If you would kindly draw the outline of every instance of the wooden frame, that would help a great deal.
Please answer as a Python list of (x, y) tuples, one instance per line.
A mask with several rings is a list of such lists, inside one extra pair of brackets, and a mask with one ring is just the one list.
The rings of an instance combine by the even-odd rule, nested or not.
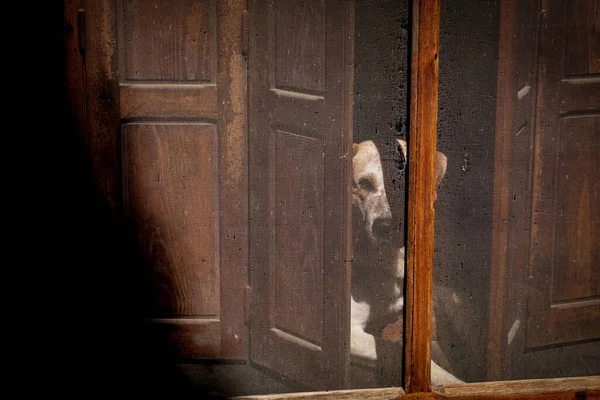
[(435, 175), (438, 98), (437, 90), (438, 80), (440, 5), (439, 0), (415, 0), (413, 3), (411, 57), (410, 123), (408, 169), (408, 196), (406, 298), (405, 343), (405, 387), (408, 392), (426, 392), (430, 385), (430, 361), (431, 357), (433, 276), (434, 216)]
[(368, 389), (358, 390), (346, 390), (322, 392), (292, 393), (288, 394), (234, 397), (238, 400), (332, 400), (336, 399), (349, 400), (353, 399), (360, 400), (390, 400), (394, 399), (415, 400), (441, 400), (445, 399), (466, 400), (506, 399), (517, 400), (566, 400), (597, 399), (600, 394), (600, 387), (598, 383), (598, 377), (584, 377), (580, 378), (566, 378), (477, 383), (467, 384), (430, 391), (407, 393), (399, 388)]

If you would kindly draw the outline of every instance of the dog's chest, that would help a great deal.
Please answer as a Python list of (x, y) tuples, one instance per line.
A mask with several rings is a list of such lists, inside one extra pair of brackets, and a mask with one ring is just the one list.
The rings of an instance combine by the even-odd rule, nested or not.
[[(351, 313), (353, 322), (366, 324), (372, 321), (396, 317), (402, 311), (404, 303), (403, 292), (404, 264), (402, 252), (395, 252), (394, 257), (356, 257), (353, 265), (352, 282), (352, 294)], [(400, 253), (402, 258), (399, 266), (398, 259)]]

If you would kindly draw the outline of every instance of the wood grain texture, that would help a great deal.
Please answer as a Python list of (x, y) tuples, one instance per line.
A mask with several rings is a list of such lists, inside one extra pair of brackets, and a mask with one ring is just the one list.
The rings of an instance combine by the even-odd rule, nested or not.
[(531, 215), (531, 197), (532, 153), (537, 91), (537, 34), (539, 23), (539, 0), (531, 0), (522, 2), (506, 1), (501, 3), (501, 12), (497, 90), (494, 181), (492, 218), (492, 240), (490, 274), (490, 291), (488, 337), (488, 380), (510, 379), (513, 367), (524, 348), (524, 330), (517, 327), (509, 344), (506, 339), (515, 321), (524, 321), (527, 290)]
[(590, 77), (585, 76), (575, 79), (563, 79), (559, 88), (562, 98), (560, 106), (560, 114), (564, 116), (578, 115), (584, 113), (591, 114), (596, 113), (600, 113), (600, 76)]
[[(126, 162), (130, 162), (128, 148), (121, 149), (119, 123), (150, 126), (153, 121), (161, 121), (161, 134), (136, 137), (150, 150), (141, 169), (125, 171), (126, 180), (135, 175), (142, 190), (153, 194), (138, 217), (159, 219), (167, 239), (143, 228), (137, 232), (139, 238), (155, 243), (157, 252), (148, 258), (150, 266), (173, 267), (160, 270), (155, 282), (160, 288), (151, 303), (152, 316), (175, 318), (200, 314), (223, 318), (218, 337), (213, 337), (214, 330), (197, 331), (210, 336), (204, 339), (221, 346), (223, 358), (247, 358), (247, 331), (244, 325), (244, 292), (247, 282), (247, 221), (245, 116), (245, 61), (241, 53), (243, 0), (219, 1), (152, 1), (119, 0), (115, 1), (82, 1), (88, 20), (86, 42), (89, 61), (86, 65), (89, 144), (100, 197), (110, 205), (114, 215), (122, 214), (121, 151)], [(207, 185), (215, 202), (206, 213), (191, 220), (178, 214), (179, 207), (190, 206), (193, 200), (186, 198), (185, 190), (198, 189), (198, 185)], [(183, 136), (173, 127), (183, 127), (182, 120), (191, 126), (211, 124), (211, 140), (195, 142), (204, 135), (190, 134), (191, 145), (187, 150), (173, 145)], [(209, 154), (211, 158), (210, 179), (203, 175), (206, 170), (187, 171), (187, 177), (177, 173), (186, 167), (199, 168), (209, 159), (191, 161), (189, 157)], [(198, 234), (198, 224), (212, 231), (212, 236), (192, 244), (186, 240)], [(163, 172), (165, 180), (162, 187), (153, 187), (152, 182)], [(158, 137), (163, 143), (154, 148), (143, 140)], [(209, 272), (199, 263), (198, 257), (212, 264)], [(220, 304), (220, 287), (228, 294)], [(196, 354), (194, 358), (213, 357), (212, 349), (209, 355)], [(158, 170), (166, 165), (170, 165), (171, 171)], [(186, 340), (201, 340), (187, 334)], [(199, 253), (211, 253), (210, 260)], [(225, 228), (218, 233), (219, 224)], [(226, 277), (220, 278), (221, 269)], [(190, 343), (191, 348), (202, 350)]]
[(116, 24), (117, 26), (116, 11), (112, 0), (82, 0), (82, 7), (85, 11), (86, 26), (85, 45), (86, 50), (85, 63), (87, 128), (92, 165), (97, 193), (106, 204), (114, 216), (121, 214), (122, 208), (119, 150), (119, 125), (120, 115), (119, 111), (117, 53), (115, 46), (117, 39)]
[[(574, 32), (589, 29), (581, 19), (573, 20), (573, 12), (581, 14), (580, 8), (587, 2), (560, 1), (543, 3), (536, 0), (519, 2), (501, 1), (501, 29), (498, 73), (493, 228), (488, 341), (488, 380), (513, 379), (526, 376), (555, 376), (579, 365), (578, 373), (595, 373), (596, 369), (578, 355), (580, 350), (574, 342), (595, 337), (598, 330), (597, 265), (597, 217), (588, 205), (597, 201), (594, 196), (597, 180), (591, 177), (598, 161), (596, 141), (600, 132), (594, 116), (600, 106), (598, 95), (598, 78), (580, 68), (574, 76), (565, 65), (580, 61), (562, 60), (566, 52), (576, 52), (588, 64), (588, 41), (582, 39), (575, 43), (568, 43)], [(544, 349), (535, 349), (551, 343), (563, 345)]]
[(402, 398), (404, 391), (400, 388), (387, 388), (383, 389), (370, 389), (348, 390), (338, 390), (326, 392), (314, 392), (296, 393), (273, 395), (243, 396), (232, 397), (232, 400), (338, 400), (336, 399), (345, 400), (355, 399), (368, 400), (390, 400)]
[[(560, 173), (557, 184), (557, 208), (561, 210), (559, 216), (566, 215), (557, 221), (556, 234), (561, 240), (556, 249), (556, 263), (554, 269), (552, 293), (552, 303), (562, 303), (595, 298), (600, 305), (600, 243), (600, 180), (597, 175), (600, 170), (600, 115), (564, 119), (561, 123), (561, 133), (558, 151)], [(600, 319), (599, 313), (596, 319)]]
[(565, 61), (564, 72), (565, 76), (583, 76), (592, 74), (596, 75), (600, 74), (600, 5), (597, 0), (570, 0), (566, 9), (567, 27), (566, 36), (566, 40), (570, 45), (565, 48)]
[(84, 50), (84, 37), (81, 31), (84, 27), (79, 25), (86, 22), (82, 19), (79, 4), (81, 2), (74, 0), (64, 0), (64, 23), (67, 84), (67, 93), (70, 118), (73, 127), (73, 131), (77, 133), (80, 148), (82, 152), (87, 153), (88, 139), (87, 125), (85, 109), (85, 97)]
[[(333, 389), (345, 387), (349, 362), (348, 341), (349, 336), (350, 222), (350, 162), (351, 130), (352, 52), (348, 50), (352, 44), (352, 27), (353, 1), (327, 0), (322, 4), (311, 0), (300, 1), (291, 8), (285, 0), (271, 4), (263, 0), (250, 2), (249, 83), (249, 130), (250, 255), (252, 296), (251, 319), (251, 360), (286, 377), (313, 388)], [(321, 46), (325, 46), (323, 85), (323, 95), (315, 94), (314, 82), (298, 74), (286, 89), (276, 89), (277, 73), (283, 71), (291, 77), (296, 73), (289, 57), (275, 48), (276, 36), (289, 37), (290, 32), (281, 33), (281, 21), (294, 21), (294, 26), (312, 27), (322, 17), (326, 26), (324, 43), (314, 43), (312, 30), (294, 32), (297, 47), (310, 57), (302, 62), (315, 63)], [(315, 22), (313, 13), (302, 11), (324, 5), (324, 13)]]
[(435, 392), (443, 395), (447, 398), (465, 398), (488, 399), (502, 398), (519, 399), (580, 399), (579, 393), (590, 393), (589, 399), (596, 398), (592, 395), (598, 395), (600, 388), (600, 376), (592, 376), (590, 377), (562, 378), (550, 379), (521, 380), (501, 382), (472, 383), (443, 388)]
[(216, 120), (218, 112), (217, 101), (217, 87), (212, 85), (169, 84), (120, 84), (120, 110), (122, 119), (176, 118)]
[[(599, 182), (597, 173), (599, 152), (597, 144), (600, 133), (599, 119), (600, 105), (597, 96), (590, 96), (589, 88), (597, 84), (594, 66), (600, 55), (588, 39), (588, 32), (597, 28), (586, 23), (587, 19), (573, 18), (572, 13), (598, 16), (597, 3), (592, 1), (566, 0), (559, 2), (551, 2), (542, 0), (543, 10), (540, 31), (538, 92), (534, 147), (532, 194), (531, 251), (529, 277), (530, 289), (527, 310), (527, 346), (531, 348), (559, 344), (564, 345), (583, 340), (598, 339), (600, 334), (600, 302), (598, 298), (598, 223), (597, 204), (597, 189)], [(572, 109), (566, 114), (560, 112), (563, 103), (579, 104), (580, 110)], [(567, 56), (574, 51), (585, 64), (578, 64), (577, 68), (569, 66), (578, 62)], [(566, 85), (576, 82), (580, 90), (560, 91)], [(570, 71), (577, 71), (577, 79), (569, 78)], [(576, 96), (577, 102), (567, 96)], [(593, 102), (582, 104), (585, 99)]]
[(393, 399), (414, 400), (441, 400), (445, 399), (464, 400), (577, 400), (584, 399), (588, 400), (600, 398), (600, 375), (591, 377), (529, 380), (502, 382), (470, 383), (427, 392), (405, 393), (401, 388), (370, 389), (358, 390), (302, 393), (235, 397), (232, 399), (241, 400), (327, 400), (331, 399), (360, 400), (389, 400)]
[(501, 5), (497, 101), (496, 125), (495, 162), (494, 184), (492, 218), (492, 241), (494, 245), (491, 250), (489, 323), (488, 336), (488, 379), (500, 379), (502, 375), (505, 349), (503, 318), (504, 318), (504, 308), (497, 305), (503, 304), (506, 288), (506, 278), (508, 238), (508, 225), (510, 208), (509, 193), (505, 190), (509, 185), (510, 178), (508, 165), (510, 158), (510, 149), (516, 105), (514, 101), (514, 92), (517, 67), (514, 56), (516, 44), (514, 38), (517, 29), (516, 25), (517, 5), (515, 1), (504, 1)]
[(220, 0), (217, 5), (218, 29), (218, 55), (217, 100), (218, 119), (217, 132), (219, 139), (219, 201), (221, 276), (221, 357), (230, 359), (248, 359), (248, 328), (245, 323), (247, 318), (244, 314), (248, 300), (244, 294), (248, 284), (249, 259), (248, 252), (249, 240), (248, 229), (248, 155), (247, 108), (247, 61), (243, 53), (244, 31), (246, 35), (243, 13), (246, 8), (246, 0)]
[(312, 0), (309, 1), (279, 2), (275, 3), (276, 11), (274, 30), (275, 36), (274, 44), (275, 57), (280, 60), (275, 72), (274, 87), (312, 93), (320, 93), (324, 90), (325, 58), (325, 2), (321, 0)]
[(150, 81), (192, 81), (208, 83), (215, 83), (217, 63), (216, 52), (217, 37), (216, 0), (179, 0), (175, 1), (159, 0), (122, 0), (120, 8), (117, 12), (123, 16), (120, 28), (122, 35), (121, 45), (123, 49), (122, 67), (122, 79), (129, 81), (145, 80)]
[(274, 234), (273, 265), (279, 266), (273, 270), (273, 281), (280, 283), (272, 287), (271, 306), (275, 326), (319, 345), (322, 343), (323, 319), (322, 314), (323, 284), (322, 280), (323, 240), (324, 161), (321, 141), (281, 131), (276, 131), (272, 141), (274, 158), (273, 181), (278, 183), (275, 188), (273, 202), (279, 207), (274, 220)]
[(217, 161), (215, 155), (215, 127), (209, 124), (187, 125), (125, 124), (123, 130), (123, 173), (126, 212), (135, 225), (141, 253), (152, 278), (153, 295), (151, 299), (155, 305), (149, 311), (152, 317), (195, 316), (218, 316), (220, 308), (218, 240), (217, 233)]
[(413, 6), (410, 118), (408, 170), (407, 264), (406, 279), (405, 362), (404, 368), (405, 388), (407, 392), (421, 392), (428, 391), (430, 386), (430, 370), (432, 327), (432, 304), (434, 227), (435, 171), (438, 103), (437, 93), (440, 5), (438, 0), (415, 0)]

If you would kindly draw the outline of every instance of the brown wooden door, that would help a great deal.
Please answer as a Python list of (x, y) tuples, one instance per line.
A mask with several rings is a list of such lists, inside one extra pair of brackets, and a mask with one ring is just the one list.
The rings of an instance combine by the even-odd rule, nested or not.
[(489, 346), (490, 379), (552, 376), (563, 371), (581, 371), (574, 374), (598, 373), (597, 362), (577, 368), (582, 352), (599, 352), (598, 343), (585, 345), (579, 343), (600, 339), (600, 163), (600, 6), (596, 0), (532, 0), (521, 2), (507, 0), (502, 3), (498, 99), (495, 182), (495, 223), (493, 240)]
[(345, 0), (312, 0), (284, 1), (252, 0), (249, 5), (250, 31), (249, 76), (249, 128), (250, 258), (252, 297), (250, 342), (250, 357), (252, 361), (307, 387), (317, 389), (344, 388), (349, 360), (349, 328), (350, 208), (349, 181), (352, 103), (352, 28), (353, 2)]
[[(138, 279), (148, 278), (148, 297), (142, 300), (150, 327), (168, 342), (170, 353), (179, 358), (247, 358), (247, 328), (244, 323), (244, 291), (247, 284), (247, 219), (245, 101), (246, 64), (242, 54), (242, 16), (245, 4), (244, 0), (118, 0), (88, 0), (80, 2), (86, 29), (79, 25), (85, 51), (87, 134), (98, 191), (117, 219), (124, 216), (133, 232), (144, 272)], [(80, 5), (66, 0), (68, 10)]]
[(534, 146), (532, 205), (532, 241), (530, 275), (531, 291), (528, 306), (527, 345), (532, 347), (600, 338), (600, 62), (600, 4), (594, 0), (578, 0), (550, 1), (542, 1), (538, 86), (538, 100)]

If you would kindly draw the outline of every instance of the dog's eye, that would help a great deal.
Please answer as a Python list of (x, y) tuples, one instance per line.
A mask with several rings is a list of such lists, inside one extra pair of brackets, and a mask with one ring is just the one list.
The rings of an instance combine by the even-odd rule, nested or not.
[(368, 191), (374, 191), (374, 185), (372, 181), (370, 179), (366, 178), (363, 178), (359, 179), (358, 183), (361, 189)]

